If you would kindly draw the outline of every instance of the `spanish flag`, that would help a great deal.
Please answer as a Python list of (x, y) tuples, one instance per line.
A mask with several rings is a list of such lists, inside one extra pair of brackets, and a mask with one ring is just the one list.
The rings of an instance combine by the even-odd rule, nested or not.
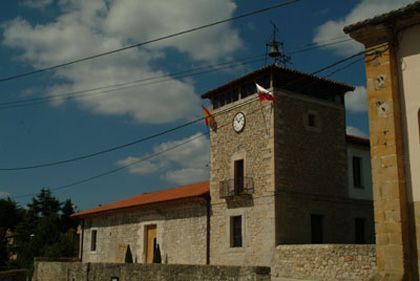
[(213, 131), (216, 131), (217, 129), (217, 124), (214, 118), (207, 108), (203, 106), (202, 107), (204, 113), (204, 117), (206, 125), (206, 126), (210, 127)]

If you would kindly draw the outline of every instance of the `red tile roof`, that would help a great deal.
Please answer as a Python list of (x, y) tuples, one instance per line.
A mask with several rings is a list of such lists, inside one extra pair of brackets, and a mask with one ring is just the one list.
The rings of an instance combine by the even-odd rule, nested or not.
[(117, 201), (94, 208), (81, 211), (76, 213), (71, 216), (76, 217), (84, 217), (88, 215), (96, 214), (106, 212), (119, 210), (134, 207), (147, 205), (155, 203), (159, 203), (166, 202), (183, 199), (203, 196), (209, 193), (209, 182), (200, 182), (192, 184), (150, 193), (143, 193), (136, 196), (121, 200)]

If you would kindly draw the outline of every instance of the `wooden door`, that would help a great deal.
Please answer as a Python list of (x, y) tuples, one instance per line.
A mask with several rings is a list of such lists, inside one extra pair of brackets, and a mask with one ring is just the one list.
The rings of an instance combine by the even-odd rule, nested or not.
[(156, 240), (157, 226), (155, 225), (148, 225), (146, 228), (146, 237), (145, 241), (146, 245), (145, 244), (146, 252), (146, 263), (148, 263), (149, 264), (153, 262), (154, 251), (156, 246)]

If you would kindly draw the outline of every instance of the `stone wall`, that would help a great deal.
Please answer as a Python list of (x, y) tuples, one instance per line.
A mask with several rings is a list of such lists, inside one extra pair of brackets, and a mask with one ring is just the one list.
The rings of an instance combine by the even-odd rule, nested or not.
[(67, 262), (53, 262), (37, 261), (35, 264), (33, 281), (98, 281), (111, 280), (111, 277), (118, 277), (120, 281), (130, 281), (134, 280), (143, 281), (242, 281), (270, 281), (270, 268), (266, 267), (240, 267), (187, 265), (170, 265), (152, 264), (148, 265), (136, 264), (117, 264), (95, 263)]
[(17, 270), (12, 270), (4, 271), (0, 271), (0, 281), (27, 281), (28, 271), (24, 269), (19, 269)]
[(272, 278), (281, 277), (298, 279), (334, 281), (334, 280), (359, 281), (370, 280), (375, 275), (376, 269), (376, 254), (374, 245), (353, 245), (331, 244), (323, 245), (285, 245), (277, 246), (275, 257), (272, 268)]
[(277, 210), (277, 221), (279, 225), (278, 238), (279, 244), (312, 244), (311, 227), (311, 214), (321, 215), (323, 219), (323, 243), (356, 243), (355, 219), (365, 219), (365, 239), (364, 243), (375, 243), (374, 229), (373, 206), (372, 201), (364, 200), (339, 199), (322, 196), (306, 195), (298, 193), (282, 193), (277, 196), (276, 201), (278, 205)]
[[(120, 263), (124, 261), (127, 246), (130, 245), (134, 263), (145, 263), (145, 229), (147, 225), (157, 224), (157, 241), (160, 247), (163, 263), (190, 264), (206, 264), (207, 210), (206, 200), (196, 201), (181, 201), (137, 209), (133, 209), (106, 214), (86, 219), (84, 223), (83, 238), (83, 262), (99, 262)], [(97, 244), (96, 251), (90, 251), (92, 229), (97, 231)]]
[[(322, 216), (324, 243), (355, 243), (355, 218), (365, 219), (365, 242), (374, 243), (374, 225), (372, 201), (368, 200), (349, 200), (347, 164), (347, 147), (345, 135), (345, 116), (344, 107), (330, 102), (281, 90), (276, 90), (276, 100), (274, 112), (275, 140), (275, 158), (276, 216), (276, 244), (300, 244), (311, 243), (311, 215), (318, 215)], [(315, 116), (315, 126), (308, 126), (308, 114)]]

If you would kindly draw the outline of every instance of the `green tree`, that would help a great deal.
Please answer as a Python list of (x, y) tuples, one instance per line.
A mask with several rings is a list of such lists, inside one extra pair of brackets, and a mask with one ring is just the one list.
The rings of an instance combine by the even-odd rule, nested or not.
[(61, 202), (53, 196), (50, 190), (46, 189), (42, 189), (32, 200), (27, 206), (26, 214), (23, 220), (16, 229), (16, 241), (17, 263), (19, 267), (31, 268), (32, 266), (34, 257), (73, 257), (77, 255), (78, 245), (78, 237), (76, 232), (78, 223), (71, 218), (71, 214), (74, 213), (74, 204), (69, 200)]
[(16, 203), (9, 198), (7, 199), (0, 199), (0, 267), (8, 265), (9, 257), (11, 254), (12, 250), (9, 244), (8, 235), (13, 233), (17, 224), (19, 223), (22, 218), (22, 210), (18, 207)]
[(155, 263), (160, 263), (162, 262), (161, 255), (160, 247), (158, 243), (157, 242), (155, 249), (154, 248), (154, 253), (152, 262)]
[(126, 250), (125, 259), (125, 263), (133, 263), (133, 259), (131, 250), (129, 245), (128, 245)]

